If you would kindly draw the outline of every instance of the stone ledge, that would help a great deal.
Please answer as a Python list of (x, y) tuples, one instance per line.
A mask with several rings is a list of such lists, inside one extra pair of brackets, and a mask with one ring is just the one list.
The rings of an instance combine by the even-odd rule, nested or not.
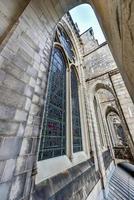
[(39, 200), (62, 200), (64, 196), (64, 199), (78, 199), (78, 195), (81, 199), (81, 200), (86, 198), (92, 190), (93, 188), (99, 180), (99, 173), (95, 171), (95, 166), (92, 160), (90, 158), (89, 160), (79, 164), (69, 169), (64, 172), (57, 175), (51, 178), (46, 180), (39, 184), (35, 186), (35, 191), (33, 195), (34, 200), (38, 199)]

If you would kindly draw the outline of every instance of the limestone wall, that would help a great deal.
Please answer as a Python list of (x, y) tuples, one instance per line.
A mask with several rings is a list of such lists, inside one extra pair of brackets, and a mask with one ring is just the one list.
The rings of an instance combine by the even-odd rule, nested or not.
[(99, 47), (98, 41), (94, 38), (94, 33), (92, 27), (90, 28), (82, 34), (81, 33), (80, 37), (82, 40), (84, 52), (82, 53), (85, 55), (89, 54), (91, 52)]
[(110, 51), (109, 47), (107, 43), (105, 43), (101, 45), (92, 52), (86, 55), (84, 55), (84, 63), (86, 79), (90, 79), (97, 76), (107, 72), (113, 69), (117, 68), (116, 64)]
[[(87, 82), (87, 90), (89, 94), (89, 101), (93, 100), (92, 99), (91, 97), (93, 92), (92, 88), (96, 86), (94, 85), (100, 84), (99, 89), (96, 93), (99, 94), (99, 99), (100, 105), (103, 111), (102, 111), (104, 116), (105, 114), (105, 110), (108, 105), (113, 106), (119, 111), (123, 125), (129, 145), (133, 153), (133, 151), (134, 145), (130, 138), (133, 137), (133, 127), (132, 123), (133, 119), (133, 112), (134, 106), (132, 102), (131, 98), (126, 88), (120, 73), (117, 72), (117, 66), (111, 53), (109, 47), (107, 43), (103, 43), (103, 44), (87, 54), (84, 55), (84, 64), (85, 78)], [(85, 32), (82, 36), (86, 42), (86, 47), (84, 46), (85, 49), (87, 46), (92, 49), (92, 44), (91, 40), (94, 41), (94, 38), (90, 35)], [(101, 83), (105, 84), (113, 90), (113, 95), (115, 92), (115, 95), (110, 97), (109, 94), (110, 94), (108, 90), (104, 90), (103, 85), (101, 90)], [(102, 132), (104, 132), (104, 127), (100, 126)]]
[[(132, 147), (133, 150), (134, 138), (134, 105), (130, 96), (126, 88), (122, 78), (120, 74), (116, 74), (118, 75), (114, 75), (113, 74), (112, 79), (114, 86), (114, 88), (116, 92), (118, 98), (124, 115), (126, 122), (128, 126), (129, 132), (130, 130), (130, 135), (128, 135), (128, 140)], [(132, 152), (133, 154), (133, 151)]]
[[(37, 145), (39, 138), (40, 121), (43, 109), (45, 93), (46, 89), (50, 55), (53, 38), (55, 33), (53, 28), (54, 18), (59, 20), (58, 12), (50, 12), (45, 8), (49, 7), (49, 10), (54, 9), (53, 5), (50, 2), (48, 7), (44, 2), (36, 3), (36, 1), (32, 1), (19, 19), (17, 26), (8, 39), (8, 41), (3, 48), (0, 54), (0, 128), (0, 172), (0, 195), (3, 200), (10, 199), (14, 199), (29, 198), (29, 196), (32, 184), (32, 172), (33, 168), (36, 168), (37, 152)], [(9, 0), (7, 5), (11, 6)], [(52, 22), (48, 22), (49, 18)], [(6, 1), (2, 2), (4, 5)], [(0, 7), (1, 10), (4, 7)], [(11, 4), (13, 9), (13, 4)], [(11, 11), (10, 6), (9, 10)]]
[(95, 170), (95, 166), (92, 159), (90, 159), (73, 167), (73, 168), (68, 169), (65, 171), (54, 176), (49, 179), (45, 180), (37, 186), (36, 185), (35, 191), (33, 195), (35, 200), (39, 198), (40, 198), (40, 200), (56, 199), (58, 200), (62, 199), (77, 200), (85, 200), (87, 197), (92, 191), (99, 180), (100, 178), (99, 173)]
[[(43, 110), (44, 98), (46, 91), (47, 81), (49, 69), (49, 59), (56, 25), (63, 15), (70, 9), (82, 2), (72, 0), (68, 1), (59, 0), (43, 1), (30, 0), (32, 1), (21, 0), (17, 1), (0, 0), (0, 40), (1, 41), (0, 58), (0, 128), (0, 196), (3, 200), (12, 199), (29, 199), (31, 188), (34, 184), (34, 176), (36, 172), (37, 148), (37, 144), (39, 139), (39, 135), (41, 116)], [(121, 6), (115, 1), (92, 0), (92, 4), (99, 17), (99, 21), (101, 22), (118, 64), (124, 76), (125, 81), (132, 96), (134, 82), (133, 75), (133, 51), (131, 51), (133, 44), (133, 12), (131, 12), (133, 7), (133, 1), (121, 1), (124, 3)], [(121, 21), (120, 15), (121, 11), (125, 11), (123, 17), (124, 23), (122, 28), (123, 32), (120, 36), (121, 29), (120, 28)], [(122, 65), (122, 51), (125, 64)], [(88, 1), (82, 0), (83, 4)]]
[(93, 93), (92, 88), (99, 83), (100, 85), (100, 90), (101, 88), (101, 83), (102, 83), (110, 87), (115, 95), (114, 99), (110, 98), (109, 98), (107, 93), (103, 92), (105, 94), (101, 95), (101, 101), (105, 100), (105, 102), (100, 102), (103, 109), (104, 110), (108, 105), (113, 106), (118, 110), (121, 115), (121, 117), (124, 129), (126, 134), (126, 138), (131, 149), (132, 154), (133, 152), (134, 147), (133, 142), (133, 140), (131, 143), (131, 138), (133, 138), (133, 131), (134, 133), (133, 126), (133, 119), (134, 121), (133, 115), (134, 105), (128, 92), (126, 88), (120, 73), (116, 72), (116, 67), (117, 67), (109, 49), (108, 50), (108, 45), (104, 45), (92, 53), (86, 56), (85, 58), (85, 62), (87, 67), (83, 68), (85, 69), (85, 78), (87, 82), (87, 89), (89, 96), (89, 102), (90, 100), (90, 93)]
[[(55, 5), (55, 1), (38, 1), (31, 1), (20, 17), (17, 23), (11, 31), (10, 29), (8, 33), (4, 38), (0, 54), (0, 96), (1, 94), (0, 103), (0, 148), (0, 195), (4, 200), (11, 199), (30, 199), (30, 193), (35, 184), (36, 167), (38, 154), (37, 154), (42, 118), (46, 97), (47, 82), (49, 73), (49, 68), (51, 51), (55, 35), (56, 25), (63, 13), (65, 12), (63, 2)], [(78, 44), (77, 35), (75, 41), (77, 46)], [(15, 0), (13, 6), (17, 7), (17, 5)]]
[[(102, 28), (107, 39), (118, 66), (120, 68), (123, 78), (132, 98), (134, 97), (133, 87), (134, 85), (134, 77), (132, 76), (133, 72), (133, 59), (134, 55), (132, 50), (133, 48), (133, 37), (134, 33), (133, 24), (134, 19), (133, 15), (134, 11), (134, 3), (132, 0), (126, 1), (121, 0), (121, 1), (94, 0), (90, 1), (84, 0), (81, 1), (67, 0), (63, 2), (62, 0), (50, 1), (45, 1), (46, 6), (41, 6), (42, 11), (45, 10), (45, 14), (41, 13), (40, 17), (42, 16), (41, 22), (45, 21), (43, 22), (49, 21), (48, 25), (49, 24), (52, 29), (55, 25), (68, 10), (82, 3), (90, 3), (94, 10), (102, 27)], [(22, 13), (24, 8), (30, 0), (24, 0), (14, 1), (11, 3), (7, 0), (4, 1), (0, 0), (1, 5), (0, 7), (2, 11), (0, 16), (1, 26), (1, 42), (9, 32), (18, 18)], [(40, 1), (38, 1), (32, 0), (31, 2), (35, 4), (37, 10), (36, 14), (40, 12)], [(49, 29), (49, 26), (46, 27)]]

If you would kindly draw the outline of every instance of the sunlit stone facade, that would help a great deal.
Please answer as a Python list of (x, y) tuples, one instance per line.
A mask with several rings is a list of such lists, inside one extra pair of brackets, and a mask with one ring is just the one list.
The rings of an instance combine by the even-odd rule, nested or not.
[[(4, 2), (0, 1), (0, 9), (4, 15), (1, 15), (1, 29), (0, 34), (1, 38), (0, 61), (0, 134), (1, 138), (0, 149), (0, 197), (4, 200), (18, 200), (27, 199), (42, 200), (46, 199), (79, 200), (103, 198), (107, 196), (108, 181), (115, 167), (115, 158), (118, 157), (118, 150), (123, 159), (132, 159), (133, 153), (134, 123), (134, 106), (118, 69), (106, 42), (99, 46), (94, 36), (92, 28), (91, 28), (81, 35), (68, 13), (61, 19), (68, 9), (78, 5), (76, 1), (70, 2), (70, 7), (67, 1), (39, 1), (23, 1), (21, 5), (16, 1), (12, 2)], [(116, 51), (114, 43), (108, 34), (108, 38), (112, 47), (112, 51)], [(129, 82), (123, 68), (124, 78), (128, 87), (130, 84), (130, 80)], [(121, 62), (119, 50), (116, 59), (120, 65)], [(114, 32), (117, 41), (120, 34)], [(127, 149), (126, 154), (121, 153), (123, 148)], [(101, 5), (98, 0), (98, 4), (93, 1), (94, 5)], [(132, 96), (133, 93), (132, 88), (129, 87)], [(103, 24), (106, 29), (108, 25)], [(129, 61), (131, 67), (131, 58)]]

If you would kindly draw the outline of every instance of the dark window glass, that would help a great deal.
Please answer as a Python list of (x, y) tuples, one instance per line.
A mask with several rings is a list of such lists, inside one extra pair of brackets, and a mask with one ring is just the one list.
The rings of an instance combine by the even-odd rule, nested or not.
[(76, 74), (74, 68), (72, 68), (71, 73), (71, 85), (72, 101), (72, 122), (73, 138), (73, 152), (75, 152), (82, 151), (82, 138), (81, 131), (80, 116), (79, 105), (78, 90), (78, 86)]
[(40, 146), (39, 156), (39, 160), (42, 160), (58, 156), (64, 155), (66, 152), (66, 66), (64, 58), (62, 52), (57, 48), (53, 49), (52, 57), (50, 71), (48, 91), (48, 93), (46, 105), (46, 109), (44, 118), (42, 134)]
[(68, 37), (66, 33), (65, 35), (65, 32), (60, 30), (60, 41), (66, 52), (70, 60), (73, 60), (71, 61), (75, 62), (75, 59), (73, 58), (75, 58), (73, 50), (73, 46), (71, 41), (69, 37)]

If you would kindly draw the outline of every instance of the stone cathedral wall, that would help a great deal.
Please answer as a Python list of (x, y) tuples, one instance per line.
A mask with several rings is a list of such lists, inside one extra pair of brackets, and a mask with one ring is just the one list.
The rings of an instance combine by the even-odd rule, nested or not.
[[(4, 41), (0, 54), (0, 128), (0, 184), (0, 195), (3, 200), (12, 199), (10, 200), (21, 199), (30, 199), (30, 191), (34, 184), (34, 168), (36, 168), (38, 142), (39, 138), (40, 126), (45, 94), (46, 90), (49, 67), (49, 62), (52, 44), (55, 31), (55, 27), (52, 25), (55, 23), (54, 19), (59, 20), (58, 12), (55, 11), (51, 2), (47, 7), (45, 1), (41, 4), (36, 1), (31, 1), (27, 7), (14, 25), (13, 29), (9, 31), (7, 36)], [(0, 9), (7, 14), (7, 20), (11, 17), (20, 6), (17, 1), (12, 2), (0, 1)], [(2, 19), (3, 26), (0, 27), (2, 32), (7, 22)], [(52, 8), (54, 12), (49, 12)], [(51, 22), (47, 21), (51, 18)], [(24, 5), (24, 0), (21, 5)], [(49, 7), (49, 11), (46, 8)], [(12, 18), (12, 19), (14, 23), (14, 18)]]
[[(46, 92), (50, 61), (50, 57), (56, 26), (60, 19), (67, 11), (75, 6), (79, 5), (80, 2), (72, 0), (67, 1), (57, 0), (46, 1), (26, 0), (22, 0), (6, 1), (0, 0), (0, 55), (0, 140), (0, 197), (4, 200), (21, 200), (25, 199), (29, 200), (35, 185), (35, 180), (38, 143), (39, 139), (40, 127)], [(132, 60), (133, 56), (133, 52), (130, 52), (130, 56), (124, 61), (129, 63), (129, 70), (126, 69), (126, 65), (121, 67), (122, 60), (121, 49), (122, 40), (125, 46), (128, 41), (128, 46), (124, 48), (126, 53), (132, 45), (132, 27), (128, 27), (128, 25), (132, 23), (133, 15), (129, 17), (129, 24), (128, 23), (128, 16), (127, 12), (123, 17), (125, 22), (123, 28), (124, 35), (128, 35), (128, 38), (123, 38), (120, 34), (120, 10), (124, 9), (114, 1), (110, 4), (111, 8), (100, 0), (92, 0), (92, 4), (95, 8), (96, 11), (103, 21), (103, 27), (107, 33), (107, 37), (110, 43), (119, 66), (123, 73), (126, 82), (132, 95), (133, 93), (133, 88), (130, 83), (130, 80), (134, 80), (130, 75), (133, 73), (133, 64)], [(88, 161), (80, 180), (84, 182), (87, 177), (86, 171), (93, 174), (94, 170), (88, 171), (89, 165)], [(133, 4), (130, 0), (130, 7), (127, 2), (123, 4), (129, 13)], [(109, 21), (103, 17), (106, 15), (105, 10), (109, 13)], [(96, 179), (93, 178), (94, 185), (99, 178), (96, 174)], [(117, 23), (113, 23), (114, 18), (117, 18)], [(74, 181), (77, 182), (77, 174)], [(69, 171), (68, 176), (72, 173)], [(78, 185), (75, 183), (74, 188)], [(109, 12), (106, 10), (108, 6)], [(116, 50), (117, 44), (118, 40), (118, 47)], [(68, 179), (72, 181), (72, 177)], [(88, 2), (83, 0), (83, 3)], [(90, 180), (89, 181), (89, 185), (91, 185)], [(81, 189), (81, 184), (79, 188)]]
[[(5, 200), (9, 199), (13, 200), (22, 199), (29, 199), (35, 188), (35, 180), (36, 170), (38, 145), (40, 135), (40, 127), (42, 119), (42, 114), (44, 107), (49, 70), (50, 58), (56, 28), (55, 24), (59, 19), (58, 11), (62, 12), (62, 7), (60, 5), (54, 9), (54, 4), (51, 2), (41, 2), (31, 1), (29, 4), (20, 16), (18, 21), (13, 20), (13, 27), (9, 29), (8, 34), (5, 33), (0, 54), (0, 96), (1, 94), (0, 103), (0, 123), (1, 127), (0, 132), (0, 137), (1, 141), (0, 146), (0, 196)], [(10, 11), (17, 9), (17, 1), (11, 4), (12, 8)], [(76, 41), (81, 55), (81, 51), (80, 42), (76, 35)], [(0, 2), (5, 10), (8, 4)], [(82, 181), (88, 176), (83, 174)], [(86, 169), (90, 168), (90, 164)], [(4, 32), (4, 26), (2, 27)]]
[[(105, 84), (111, 88), (116, 95), (117, 101), (116, 99), (114, 100), (119, 102), (120, 111), (125, 125), (124, 126), (130, 147), (132, 150), (132, 154), (134, 149), (133, 142), (134, 142), (132, 138), (133, 138), (134, 130), (132, 121), (134, 120), (134, 116), (133, 112), (134, 108), (134, 105), (125, 85), (121, 75), (119, 71), (118, 70), (117, 66), (111, 53), (107, 43), (105, 42), (92, 51), (87, 54), (84, 55), (84, 63), (85, 79), (87, 83), (87, 90), (89, 94), (89, 102), (90, 100), (90, 93), (92, 93), (92, 86), (96, 84), (97, 82)], [(111, 105), (117, 106), (116, 103), (111, 102)], [(107, 106), (103, 104), (104, 109)], [(108, 101), (106, 105), (110, 104)], [(106, 97), (107, 99), (107, 95), (105, 95)], [(90, 40), (89, 43), (90, 45)]]

